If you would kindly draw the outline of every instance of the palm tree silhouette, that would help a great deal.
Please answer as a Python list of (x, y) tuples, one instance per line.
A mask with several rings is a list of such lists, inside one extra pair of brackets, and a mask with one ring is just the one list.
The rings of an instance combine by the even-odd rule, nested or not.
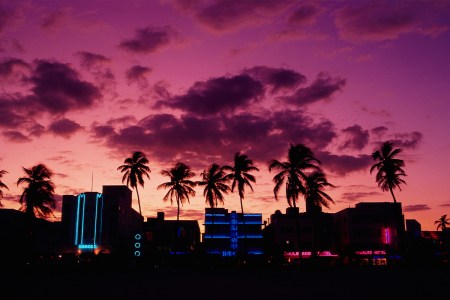
[[(288, 152), (287, 161), (281, 162), (275, 159), (269, 161), (269, 171), (275, 170), (280, 171), (272, 178), (275, 185), (273, 190), (276, 201), (280, 190), (285, 183), (285, 194), (289, 207), (293, 207), (296, 208), (299, 195), (300, 194), (306, 195), (306, 188), (304, 183), (307, 177), (306, 171), (311, 170), (321, 170), (317, 164), (321, 164), (319, 160), (315, 158), (311, 149), (302, 144), (293, 145), (291, 142)], [(302, 257), (300, 247), (300, 233), (298, 216), (296, 216), (296, 223), (297, 245), (299, 253), (299, 260)]]
[(19, 210), (24, 212), (29, 216), (36, 219), (36, 215), (41, 218), (46, 218), (53, 213), (53, 211), (56, 207), (56, 203), (54, 197), (54, 184), (51, 179), (54, 173), (43, 164), (39, 164), (29, 169), (23, 167), (24, 172), (26, 173), (26, 177), (18, 178), (17, 185), (26, 183), (19, 201), (22, 205)]
[(1, 180), (2, 176), (8, 172), (4, 170), (0, 170), (0, 207), (2, 207), (3, 206), (1, 202), (1, 200), (3, 197), (3, 192), (2, 190), (3, 188), (8, 189), (8, 188)]
[(212, 208), (217, 207), (219, 203), (224, 204), (224, 198), (223, 194), (227, 194), (231, 190), (227, 183), (230, 181), (229, 177), (227, 178), (223, 168), (216, 164), (212, 164), (200, 174), (203, 180), (196, 183), (200, 186), (205, 186), (203, 193), (207, 204)]
[(251, 182), (255, 183), (257, 179), (249, 172), (255, 171), (259, 171), (259, 169), (253, 165), (253, 160), (249, 159), (247, 155), (236, 151), (234, 158), (234, 162), (233, 166), (223, 166), (223, 171), (231, 172), (224, 177), (228, 180), (232, 180), (231, 190), (233, 193), (237, 186), (237, 189), (239, 194), (243, 224), (244, 240), (244, 252), (247, 237), (245, 227), (245, 218), (244, 214), (243, 201), (245, 193), (245, 186), (249, 187), (253, 192), (253, 188)]
[(387, 141), (382, 144), (380, 149), (372, 153), (372, 158), (378, 162), (371, 166), (370, 173), (372, 173), (375, 169), (377, 170), (376, 177), (376, 181), (383, 192), (389, 190), (392, 196), (395, 204), (397, 202), (393, 191), (396, 187), (401, 191), (400, 185), (401, 183), (406, 184), (406, 183), (401, 177), (406, 175), (403, 169), (404, 165), (404, 161), (400, 159), (394, 158), (404, 150), (398, 148), (393, 150), (393, 146), (392, 142)]
[(171, 181), (160, 184), (157, 188), (158, 189), (164, 188), (169, 190), (163, 199), (166, 203), (169, 199), (172, 205), (174, 196), (177, 203), (177, 223), (179, 222), (180, 206), (187, 201), (189, 203), (189, 196), (195, 196), (195, 190), (193, 189), (197, 184), (189, 179), (195, 175), (187, 165), (181, 162), (179, 162), (173, 167), (169, 170), (165, 170), (161, 171), (161, 175), (169, 177)]
[(305, 182), (305, 187), (306, 191), (305, 196), (307, 212), (311, 214), (313, 227), (312, 234), (312, 255), (315, 257), (317, 254), (317, 248), (318, 228), (320, 228), (318, 220), (318, 216), (320, 213), (323, 206), (329, 209), (329, 203), (334, 203), (333, 199), (327, 194), (322, 190), (326, 187), (336, 187), (328, 182), (324, 173), (320, 171), (315, 171), (307, 175)]
[(444, 215), (442, 215), (439, 219), (434, 222), (434, 224), (437, 224), (437, 230), (441, 229), (444, 232), (447, 228), (448, 225), (450, 225), (450, 219), (449, 217), (448, 219), (446, 214)]
[[(229, 178), (225, 177), (226, 175), (223, 169), (219, 165), (215, 163), (211, 165), (201, 173), (202, 181), (198, 181), (196, 185), (204, 186), (203, 194), (205, 198), (207, 204), (212, 208), (217, 207), (219, 203), (224, 204), (224, 198), (223, 194), (227, 194), (231, 190), (228, 184), (230, 180)], [(214, 212), (212, 218), (212, 228), (214, 228)]]
[(302, 144), (295, 145), (291, 144), (288, 152), (287, 161), (281, 162), (275, 159), (269, 161), (269, 171), (275, 170), (280, 171), (273, 178), (273, 182), (275, 183), (274, 192), (275, 199), (278, 200), (278, 194), (284, 183), (286, 186), (285, 194), (289, 206), (296, 208), (299, 194), (305, 194), (306, 190), (303, 182), (306, 180), (307, 176), (305, 171), (310, 170), (321, 170), (315, 163), (320, 164), (320, 161), (314, 157), (313, 153), (309, 148)]
[(132, 156), (124, 160), (124, 164), (116, 169), (126, 173), (124, 173), (122, 180), (123, 184), (126, 181), (127, 186), (130, 186), (136, 190), (138, 201), (139, 210), (139, 214), (142, 216), (140, 199), (138, 189), (138, 184), (144, 187), (144, 182), (143, 175), (150, 179), (149, 173), (151, 172), (150, 168), (147, 165), (149, 162), (144, 153), (139, 151), (134, 151)]

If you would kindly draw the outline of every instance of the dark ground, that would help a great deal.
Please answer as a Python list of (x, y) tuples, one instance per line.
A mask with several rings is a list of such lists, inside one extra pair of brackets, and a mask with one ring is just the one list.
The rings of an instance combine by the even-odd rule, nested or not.
[(45, 267), (40, 266), (13, 268), (9, 267), (0, 269), (2, 276), (0, 283), (2, 290), (1, 299), (133, 299), (278, 299), (425, 299), (448, 299), (450, 292), (450, 269), (448, 265), (431, 267), (423, 266), (410, 267), (364, 266), (315, 267), (240, 267), (206, 266), (193, 268), (185, 267), (167, 267), (163, 268), (126, 266), (118, 267), (111, 266), (105, 267), (78, 266), (69, 268), (59, 266)]

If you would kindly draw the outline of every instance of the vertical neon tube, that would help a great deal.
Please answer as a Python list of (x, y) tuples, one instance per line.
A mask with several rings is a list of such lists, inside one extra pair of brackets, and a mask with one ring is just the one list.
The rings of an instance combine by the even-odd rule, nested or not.
[(84, 225), (85, 219), (84, 221), (85, 215), (85, 205), (86, 203), (85, 194), (81, 194), (81, 195), (83, 199), (83, 210), (82, 214), (81, 229), (81, 234), (80, 243), (83, 244), (84, 244)]
[(96, 245), (97, 229), (98, 210), (99, 198), (99, 194), (96, 195), (95, 204), (95, 210), (94, 227), (94, 233), (93, 244)]
[(77, 211), (76, 218), (75, 235), (75, 239), (74, 244), (77, 245), (78, 243), (78, 232), (79, 224), (80, 206), (80, 195), (78, 195), (77, 198), (77, 202), (76, 213)]

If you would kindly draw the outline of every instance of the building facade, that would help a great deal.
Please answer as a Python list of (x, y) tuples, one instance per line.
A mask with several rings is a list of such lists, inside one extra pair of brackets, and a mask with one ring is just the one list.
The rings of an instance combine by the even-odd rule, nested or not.
[(202, 237), (204, 251), (208, 254), (218, 255), (224, 257), (234, 257), (240, 254), (249, 255), (262, 255), (263, 253), (262, 214), (256, 213), (248, 213), (244, 214), (233, 211), (231, 212), (224, 208), (205, 208), (205, 217), (204, 222), (205, 230)]
[(141, 215), (132, 208), (132, 191), (126, 186), (120, 185), (116, 186), (103, 186), (102, 193), (92, 192), (87, 192), (77, 195), (64, 195), (62, 209), (62, 226), (65, 238), (64, 243), (63, 252), (80, 254), (85, 253), (111, 253), (123, 255), (134, 254), (138, 257), (141, 253), (134, 249), (136, 235), (142, 236), (143, 232), (143, 219)]

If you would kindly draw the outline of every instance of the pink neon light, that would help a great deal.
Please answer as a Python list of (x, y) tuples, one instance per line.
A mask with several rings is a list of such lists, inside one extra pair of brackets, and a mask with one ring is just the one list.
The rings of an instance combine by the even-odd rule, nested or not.
[(385, 228), (384, 231), (385, 240), (385, 244), (390, 244), (391, 242), (390, 230), (389, 228)]
[(360, 255), (384, 255), (387, 253), (383, 250), (373, 250), (375, 251), (369, 250), (364, 250), (360, 251), (356, 251), (355, 254)]
[[(331, 251), (318, 251), (317, 254), (318, 256), (323, 257), (336, 257), (339, 255), (331, 253)], [(284, 257), (287, 258), (299, 258), (299, 253), (298, 251), (294, 251), (292, 252), (284, 252)], [(309, 251), (302, 251), (302, 258), (307, 258), (311, 257), (312, 253)]]

